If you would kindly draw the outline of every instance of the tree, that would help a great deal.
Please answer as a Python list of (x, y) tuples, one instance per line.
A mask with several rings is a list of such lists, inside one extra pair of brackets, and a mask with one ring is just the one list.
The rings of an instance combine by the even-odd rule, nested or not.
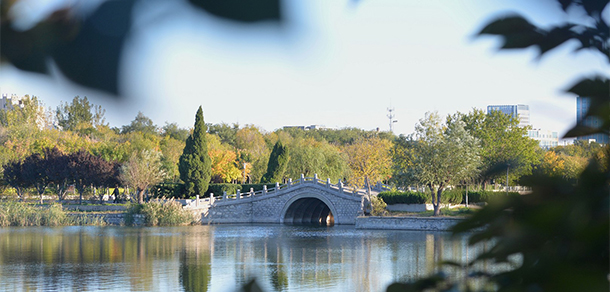
[(137, 191), (138, 204), (144, 203), (144, 194), (148, 187), (156, 184), (162, 181), (165, 176), (165, 172), (162, 170), (161, 159), (161, 154), (155, 151), (145, 150), (137, 154), (132, 155), (126, 163), (120, 167), (120, 180), (127, 185), (135, 187)]
[(551, 151), (547, 151), (544, 156), (542, 163), (538, 166), (538, 170), (544, 175), (549, 176), (562, 176), (565, 170), (564, 160), (559, 157), (556, 153)]
[(157, 134), (157, 127), (150, 118), (146, 117), (142, 112), (138, 112), (138, 113), (134, 120), (128, 125), (123, 126), (121, 130), (123, 134), (135, 132), (140, 132), (144, 134), (155, 135)]
[(243, 178), (245, 182), (248, 178), (252, 182), (259, 181), (263, 174), (266, 172), (268, 159), (270, 152), (270, 150), (264, 137), (260, 129), (252, 125), (247, 125), (237, 131), (235, 135), (235, 145), (237, 149), (239, 164), (242, 165), (251, 166), (250, 176)]
[(269, 161), (267, 167), (267, 172), (263, 176), (261, 180), (264, 183), (282, 182), (285, 177), (286, 170), (290, 159), (289, 153), (287, 147), (285, 146), (278, 140), (275, 145), (270, 155)]
[(45, 159), (48, 161), (46, 171), (50, 184), (55, 185), (59, 201), (63, 200), (70, 184), (74, 178), (74, 171), (71, 167), (70, 156), (63, 153), (56, 147), (45, 149)]
[[(481, 110), (477, 109), (473, 109), (473, 111), (467, 114), (457, 113), (447, 118), (449, 123), (458, 120), (464, 121), (464, 127), (469, 133), (480, 141), (480, 151), (481, 161), (479, 174), (476, 178), (483, 188), (493, 179), (500, 179), (504, 181), (507, 168), (508, 168), (511, 180), (516, 180), (522, 176), (531, 174), (533, 167), (540, 159), (537, 150), (539, 147), (537, 141), (527, 137), (527, 128), (517, 126), (519, 123), (518, 119), (498, 111), (493, 111), (486, 114)], [(502, 165), (504, 172), (498, 171), (491, 171)]]
[(189, 133), (189, 130), (187, 129), (180, 128), (177, 123), (167, 123), (166, 121), (166, 125), (162, 127), (163, 135), (165, 136), (169, 136), (169, 137), (182, 142), (185, 142), (188, 137)]
[[(610, 231), (610, 209), (608, 205), (610, 198), (610, 146), (606, 145), (602, 151), (592, 159), (575, 182), (556, 177), (538, 176), (529, 177), (526, 184), (532, 187), (532, 194), (492, 202), (453, 228), (453, 234), (470, 234), (469, 245), (487, 242), (493, 244), (490, 248), (465, 265), (470, 268), (487, 262), (506, 264), (502, 271), (469, 271), (467, 280), (473, 280), (501, 291), (604, 291), (608, 289)], [(577, 51), (588, 49), (599, 51), (610, 62), (610, 38), (608, 24), (601, 15), (608, 7), (608, 1), (557, 0), (557, 4), (566, 12), (562, 22), (549, 28), (538, 27), (519, 15), (496, 18), (485, 26), (479, 33), (501, 36), (504, 40), (503, 49), (538, 47), (540, 57), (573, 38), (578, 46)], [(610, 135), (610, 82), (603, 76), (585, 77), (564, 91), (591, 98), (592, 103), (583, 121), (590, 117), (601, 120), (601, 127), (595, 128), (579, 123), (563, 137), (576, 137), (599, 133)], [(386, 291), (416, 291), (447, 290), (465, 286), (470, 290), (468, 283), (457, 283), (445, 275), (439, 274), (407, 284), (392, 284)], [(579, 11), (579, 23), (568, 23), (567, 11)], [(446, 263), (453, 266), (464, 263)]]
[(200, 106), (196, 114), (193, 133), (187, 138), (185, 147), (179, 161), (179, 167), (180, 177), (185, 184), (185, 189), (188, 194), (203, 194), (207, 191), (211, 177), (211, 162), (208, 151), (206, 136), (206, 126), (204, 122), (202, 106)]
[(50, 183), (50, 180), (48, 176), (46, 171), (48, 166), (48, 161), (41, 154), (35, 153), (25, 158), (23, 162), (23, 169), (24, 177), (28, 186), (34, 187), (37, 191), (40, 198), (40, 203), (43, 204), (43, 195), (47, 187)]
[(86, 187), (91, 186), (113, 186), (117, 181), (117, 171), (118, 167), (116, 164), (109, 162), (98, 156), (93, 155), (87, 151), (83, 150), (76, 151), (68, 156), (68, 166), (70, 170), (72, 181), (79, 192), (79, 202), (81, 204)]
[(230, 125), (226, 123), (219, 124), (208, 124), (208, 130), (209, 134), (215, 135), (219, 137), (220, 141), (225, 144), (227, 144), (233, 147), (237, 147), (236, 142), (237, 131), (239, 130), (239, 125), (236, 123)]
[(218, 136), (214, 135), (208, 135), (208, 153), (211, 159), (212, 175), (212, 182), (217, 183), (226, 183), (233, 182), (248, 175), (248, 173), (243, 173), (239, 164), (237, 155), (231, 146), (224, 144), (222, 144)]
[(16, 190), (19, 199), (23, 199), (23, 189), (27, 187), (27, 182), (26, 180), (22, 161), (16, 160), (17, 161), (12, 161), (3, 166), (3, 172), (4, 180), (12, 187)]
[(177, 182), (179, 179), (179, 175), (178, 164), (181, 153), (185, 146), (185, 142), (183, 140), (179, 140), (172, 138), (169, 136), (165, 136), (159, 143), (159, 147), (161, 151), (162, 155), (161, 160), (163, 168), (167, 175), (167, 179)]
[(413, 148), (409, 156), (411, 166), (408, 172), (409, 180), (414, 183), (427, 186), (430, 191), (435, 216), (440, 215), (440, 205), (442, 193), (446, 188), (459, 183), (476, 175), (480, 160), (478, 153), (479, 142), (464, 129), (464, 122), (457, 120), (444, 125), (437, 113), (426, 113), (425, 118), (420, 120), (416, 127), (415, 135), (410, 136), (410, 144)]
[(360, 187), (368, 180), (368, 183), (375, 182), (385, 181), (390, 178), (392, 166), (392, 159), (391, 154), (392, 142), (375, 136), (368, 138), (361, 138), (355, 141), (351, 144), (343, 148), (344, 153), (346, 153), (351, 173), (349, 180), (351, 184)]
[(64, 130), (76, 131), (80, 129), (85, 129), (104, 125), (105, 121), (104, 115), (106, 111), (99, 105), (95, 105), (90, 103), (87, 97), (81, 98), (79, 96), (75, 96), (70, 104), (62, 102), (59, 105), (56, 110), (56, 117), (58, 125)]
[(289, 178), (298, 178), (302, 174), (311, 178), (314, 174), (318, 174), (322, 178), (331, 178), (334, 182), (349, 176), (349, 167), (347, 163), (347, 158), (345, 154), (341, 152), (339, 148), (324, 141), (317, 141), (312, 138), (296, 138), (288, 146), (290, 157), (290, 162), (288, 165), (285, 176)]

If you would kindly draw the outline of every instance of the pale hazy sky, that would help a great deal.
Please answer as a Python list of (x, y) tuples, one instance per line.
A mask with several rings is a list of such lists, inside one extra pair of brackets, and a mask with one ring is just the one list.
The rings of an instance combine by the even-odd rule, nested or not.
[[(76, 95), (85, 96), (107, 109), (106, 118), (110, 125), (119, 127), (129, 123), (140, 110), (158, 125), (173, 121), (184, 127), (192, 127), (197, 106), (202, 105), (206, 122), (252, 124), (269, 131), (288, 125), (322, 125), (335, 128), (350, 127), (389, 130), (388, 108), (393, 107), (398, 121), (393, 127), (396, 134), (413, 132), (415, 123), (428, 111), (438, 111), (442, 116), (457, 111), (467, 112), (473, 107), (485, 109), (488, 104), (528, 104), (533, 127), (564, 133), (575, 121), (575, 97), (561, 92), (581, 76), (596, 73), (608, 75), (608, 67), (603, 57), (589, 51), (574, 54), (575, 42), (568, 43), (538, 61), (536, 49), (498, 52), (499, 39), (488, 37), (474, 39), (473, 35), (489, 20), (500, 14), (513, 11), (522, 13), (535, 23), (544, 25), (573, 18), (578, 12), (567, 18), (553, 1), (508, 0), (502, 1), (405, 0), (317, 1), (308, 0), (283, 2), (287, 22), (282, 27), (266, 24), (244, 26), (215, 18), (197, 10), (187, 8), (182, 1), (150, 0), (139, 5), (140, 13), (124, 56), (121, 86), (124, 99), (117, 101), (100, 92), (74, 85), (59, 75), (49, 77), (21, 72), (9, 66), (0, 66), (0, 92), (36, 95), (54, 110), (61, 100), (69, 101)], [(610, 14), (607, 8), (604, 14), (607, 19)]]

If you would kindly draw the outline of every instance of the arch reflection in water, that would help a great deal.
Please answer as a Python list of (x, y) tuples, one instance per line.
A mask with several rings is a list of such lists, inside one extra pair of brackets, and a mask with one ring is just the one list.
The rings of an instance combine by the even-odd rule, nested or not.
[(319, 199), (309, 197), (299, 199), (292, 203), (284, 216), (284, 223), (288, 225), (302, 225), (325, 226), (334, 226), (334, 217), (328, 205)]

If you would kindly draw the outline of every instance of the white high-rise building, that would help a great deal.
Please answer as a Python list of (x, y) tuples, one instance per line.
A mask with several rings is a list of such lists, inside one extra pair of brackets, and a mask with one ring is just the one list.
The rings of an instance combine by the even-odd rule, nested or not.
[(533, 130), (528, 130), (528, 137), (529, 137), (539, 142), (539, 146), (544, 149), (548, 149), (559, 146), (559, 137), (557, 132), (547, 131), (539, 129), (531, 129)]
[(530, 116), (529, 105), (518, 104), (516, 105), (487, 105), (487, 111), (488, 115), (491, 111), (499, 111), (505, 114), (509, 115), (514, 118), (519, 118), (519, 127), (524, 127), (530, 124)]

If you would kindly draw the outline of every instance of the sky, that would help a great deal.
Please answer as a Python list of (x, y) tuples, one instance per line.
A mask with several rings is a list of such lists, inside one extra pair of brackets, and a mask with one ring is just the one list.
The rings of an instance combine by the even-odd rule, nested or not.
[[(576, 97), (562, 92), (581, 77), (599, 73), (608, 76), (608, 66), (602, 56), (592, 52), (573, 53), (577, 43), (569, 42), (538, 60), (536, 49), (499, 51), (500, 38), (474, 36), (488, 22), (497, 16), (512, 12), (519, 12), (535, 24), (544, 25), (578, 19), (579, 11), (563, 14), (555, 1), (499, 0), (492, 1), (402, 0), (367, 0), (353, 1), (295, 0), (282, 2), (285, 22), (282, 26), (266, 23), (244, 25), (216, 18), (181, 1), (150, 0), (140, 2), (130, 40), (124, 51), (120, 84), (121, 100), (101, 92), (73, 84), (56, 71), (50, 77), (22, 72), (9, 65), (0, 65), (0, 93), (37, 96), (54, 110), (61, 101), (68, 102), (75, 96), (84, 96), (106, 109), (106, 121), (112, 126), (119, 127), (130, 123), (140, 111), (160, 126), (174, 122), (185, 128), (192, 127), (197, 106), (203, 106), (205, 123), (253, 124), (268, 132), (286, 126), (319, 125), (332, 128), (354, 127), (369, 130), (389, 131), (388, 108), (394, 109), (394, 134), (412, 134), (415, 125), (428, 111), (438, 111), (442, 116), (458, 112), (468, 112), (474, 108), (484, 109), (491, 104), (529, 104), (531, 124), (534, 128), (564, 133), (576, 122)], [(82, 11), (90, 8), (76, 0), (26, 0), (31, 23), (65, 2)], [(609, 20), (610, 8), (603, 15)]]

